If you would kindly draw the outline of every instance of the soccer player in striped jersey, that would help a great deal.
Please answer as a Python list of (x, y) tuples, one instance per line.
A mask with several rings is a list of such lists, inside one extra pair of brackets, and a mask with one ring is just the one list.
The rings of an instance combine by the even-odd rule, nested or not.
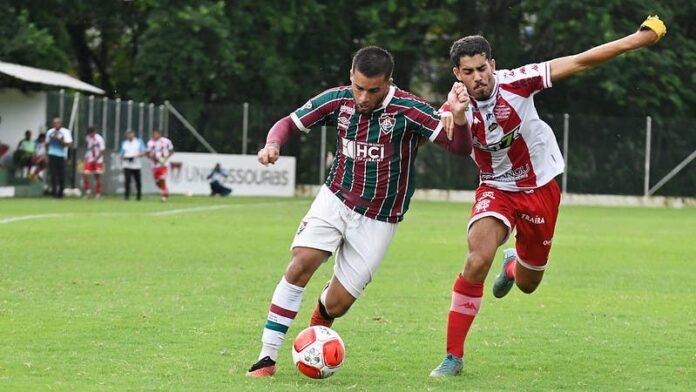
[(447, 97), (452, 111), (445, 116), (452, 119), (444, 130), (439, 112), (419, 98), (392, 85), (393, 57), (385, 49), (367, 46), (355, 53), (350, 73), (351, 85), (329, 89), (312, 98), (303, 106), (277, 122), (268, 133), (266, 145), (257, 155), (263, 165), (274, 163), (279, 157), (281, 147), (292, 135), (309, 132), (310, 128), (323, 124), (337, 126), (337, 156), (332, 165), (328, 177), (299, 226), (291, 246), (292, 258), (274, 292), (262, 336), (262, 348), (258, 360), (246, 374), (257, 377), (273, 376), (278, 353), (290, 325), (298, 312), (305, 287), (316, 269), (336, 252), (334, 275), (320, 296), (310, 324), (331, 326), (334, 319), (345, 314), (372, 279), (400, 222), (407, 210), (415, 185), (414, 161), (421, 138), (428, 139), (451, 153), (465, 156), (471, 153), (471, 138), (464, 113), (469, 98), (462, 83), (455, 83)]
[(83, 178), (85, 197), (88, 197), (90, 193), (90, 175), (94, 175), (95, 185), (94, 194), (95, 198), (101, 198), (102, 188), (102, 174), (104, 170), (103, 166), (105, 149), (105, 142), (102, 136), (97, 133), (95, 127), (89, 127), (85, 139), (87, 144), (83, 166)]
[[(480, 181), (468, 226), (468, 253), (464, 269), (456, 278), (453, 289), (451, 307), (448, 315), (446, 357), (430, 375), (434, 377), (459, 375), (463, 367), (464, 342), (470, 327), (480, 308), (484, 282), (498, 247), (506, 242), (512, 231), (516, 230), (515, 248), (505, 250), (501, 270), (492, 287), (494, 296), (502, 299), (515, 284), (523, 293), (532, 293), (541, 282), (547, 263), (553, 237), (560, 199), (559, 187), (553, 178), (564, 170), (564, 161), (551, 128), (540, 119), (534, 106), (533, 96), (539, 91), (551, 87), (552, 82), (592, 68), (625, 52), (654, 44), (666, 33), (666, 27), (657, 17), (649, 17), (636, 33), (577, 54), (510, 70), (496, 70), (489, 43), (481, 36), (467, 36), (455, 42), (450, 51), (455, 77), (466, 85), (472, 102), (465, 114), (471, 128), (474, 147), (472, 156), (480, 170)], [(446, 103), (442, 110), (448, 110)]]

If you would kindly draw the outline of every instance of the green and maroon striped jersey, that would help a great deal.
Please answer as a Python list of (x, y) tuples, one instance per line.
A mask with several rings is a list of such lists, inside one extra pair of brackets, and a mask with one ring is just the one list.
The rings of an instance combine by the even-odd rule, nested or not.
[(346, 206), (370, 218), (393, 223), (401, 221), (408, 207), (415, 188), (415, 176), (414, 163), (420, 134), (433, 142), (442, 129), (438, 111), (418, 97), (392, 86), (380, 107), (368, 115), (357, 112), (350, 85), (327, 90), (309, 100), (305, 105), (293, 112), (290, 116), (297, 127), (304, 132), (318, 125), (335, 125), (337, 130), (336, 156), (325, 183), (343, 202)]

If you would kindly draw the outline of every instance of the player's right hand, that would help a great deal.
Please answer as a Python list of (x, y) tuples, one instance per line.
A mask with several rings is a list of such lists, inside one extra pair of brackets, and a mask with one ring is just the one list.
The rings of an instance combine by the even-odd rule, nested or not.
[(274, 144), (268, 144), (258, 152), (257, 157), (258, 161), (265, 166), (269, 164), (274, 164), (278, 159), (280, 155), (279, 150), (279, 146)]
[(667, 30), (666, 26), (662, 20), (656, 15), (654, 16), (648, 16), (644, 22), (640, 25), (639, 31), (643, 31), (646, 30), (654, 32), (657, 36), (657, 39), (652, 42), (653, 44), (656, 43), (666, 35)]

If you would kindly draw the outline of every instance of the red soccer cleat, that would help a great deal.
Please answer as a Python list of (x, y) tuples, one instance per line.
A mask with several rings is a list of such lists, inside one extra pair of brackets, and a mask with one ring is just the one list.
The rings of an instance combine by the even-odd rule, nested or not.
[(276, 370), (275, 362), (268, 356), (266, 356), (253, 365), (246, 374), (247, 376), (252, 377), (271, 377), (275, 374)]

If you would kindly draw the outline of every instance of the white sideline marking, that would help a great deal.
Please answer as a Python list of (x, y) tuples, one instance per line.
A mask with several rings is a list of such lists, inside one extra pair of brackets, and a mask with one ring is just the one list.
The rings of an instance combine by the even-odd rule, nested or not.
[(215, 206), (197, 207), (177, 209), (157, 212), (151, 213), (148, 215), (155, 216), (159, 216), (172, 215), (191, 212), (206, 211), (227, 208), (232, 207), (229, 205), (217, 205)]
[[(295, 204), (306, 204), (306, 201), (296, 201), (293, 202), (252, 203), (227, 205), (218, 205), (178, 209), (162, 211), (151, 213), (146, 213), (143, 215), (156, 216), (166, 216), (192, 212), (207, 211), (229, 208), (267, 207), (271, 207)], [(59, 217), (76, 216), (80, 215), (105, 216), (120, 216), (139, 215), (126, 212), (89, 212), (83, 213), (71, 212), (69, 213), (54, 213), (27, 215), (18, 216), (0, 219), (0, 224), (6, 224), (20, 221)]]
[(70, 213), (55, 213), (53, 214), (44, 214), (28, 215), (5, 218), (0, 220), (0, 224), (5, 224), (19, 221), (39, 219), (57, 217), (74, 215)]
[(179, 214), (193, 212), (205, 211), (229, 208), (241, 208), (256, 207), (279, 206), (294, 204), (306, 203), (306, 201), (297, 201), (293, 202), (284, 202), (262, 203), (247, 203), (243, 204), (223, 205), (208, 206), (177, 209), (172, 210), (162, 211), (151, 213), (148, 215), (155, 216), (163, 216)]

